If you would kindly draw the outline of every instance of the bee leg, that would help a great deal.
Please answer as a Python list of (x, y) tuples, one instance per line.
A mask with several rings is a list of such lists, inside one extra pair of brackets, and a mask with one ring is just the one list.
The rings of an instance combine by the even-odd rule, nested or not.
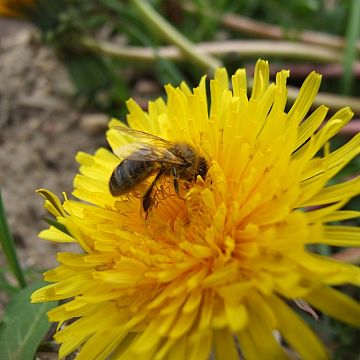
[(174, 178), (173, 181), (174, 188), (176, 193), (179, 197), (181, 197), (180, 194), (179, 190), (179, 186), (178, 179), (176, 178)]
[(154, 188), (156, 184), (163, 175), (165, 171), (162, 167), (160, 170), (153, 181), (149, 187), (146, 191), (142, 199), (142, 206), (145, 213), (145, 219), (147, 219), (149, 211), (154, 204), (154, 200), (152, 198), (152, 193)]
[(176, 171), (176, 169), (174, 166), (171, 170), (171, 173), (173, 177), (173, 181), (174, 189), (176, 193), (179, 198), (182, 198), (180, 194), (178, 178)]

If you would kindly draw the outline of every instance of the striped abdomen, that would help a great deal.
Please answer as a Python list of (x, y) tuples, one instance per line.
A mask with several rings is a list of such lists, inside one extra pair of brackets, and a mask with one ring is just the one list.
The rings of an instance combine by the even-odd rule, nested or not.
[(158, 164), (154, 162), (144, 161), (139, 161), (129, 160), (125, 159), (117, 166), (113, 172), (109, 181), (109, 187), (110, 193), (114, 196), (119, 196), (127, 193), (134, 189), (138, 185), (147, 179), (151, 175), (159, 168)]

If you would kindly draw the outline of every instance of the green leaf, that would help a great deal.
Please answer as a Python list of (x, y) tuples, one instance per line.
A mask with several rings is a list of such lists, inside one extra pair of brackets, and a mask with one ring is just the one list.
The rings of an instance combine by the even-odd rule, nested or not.
[(0, 267), (0, 291), (3, 290), (9, 294), (13, 294), (20, 290), (19, 289), (19, 288), (9, 283), (6, 277), (6, 272), (10, 271), (6, 268), (2, 267)]
[(71, 235), (67, 229), (64, 225), (60, 223), (56, 220), (49, 218), (44, 218), (45, 222), (52, 226), (53, 226), (62, 232), (68, 235)]
[(20, 266), (16, 251), (15, 244), (9, 229), (4, 208), (1, 193), (0, 189), (0, 244), (5, 255), (10, 268), (15, 276), (21, 288), (26, 286), (26, 282), (21, 266)]
[(56, 306), (58, 302), (53, 302), (34, 304), (30, 304), (30, 295), (37, 289), (46, 285), (44, 282), (37, 282), (20, 291), (13, 297), (11, 301), (6, 307), (3, 319), (0, 325), (0, 352), (2, 360), (30, 360), (34, 358), (37, 349), (40, 343), (49, 330), (51, 324), (48, 321), (46, 314), (49, 310)]
[(27, 18), (41, 30), (44, 32), (56, 30), (59, 24), (60, 19), (63, 12), (65, 8), (65, 1), (61, 0), (54, 1), (42, 0), (37, 0), (33, 2), (27, 1), (28, 5), (22, 5), (25, 14)]

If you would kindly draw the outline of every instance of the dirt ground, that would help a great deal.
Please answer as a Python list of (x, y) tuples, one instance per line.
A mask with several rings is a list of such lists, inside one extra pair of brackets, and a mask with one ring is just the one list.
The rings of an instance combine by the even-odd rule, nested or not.
[[(74, 109), (72, 102), (74, 90), (65, 70), (57, 60), (52, 50), (41, 45), (36, 30), (25, 24), (0, 19), (0, 186), (10, 228), (15, 240), (22, 267), (42, 270), (55, 266), (57, 250), (66, 251), (69, 245), (50, 243), (38, 238), (39, 231), (48, 227), (44, 220), (46, 213), (43, 207), (43, 200), (34, 190), (41, 188), (47, 188), (59, 195), (64, 191), (70, 195), (72, 188), (72, 182), (78, 168), (74, 158), (79, 150), (92, 153), (98, 147), (106, 144), (104, 132), (108, 116), (104, 114), (83, 114)], [(0, 266), (5, 265), (5, 259), (0, 254)]]

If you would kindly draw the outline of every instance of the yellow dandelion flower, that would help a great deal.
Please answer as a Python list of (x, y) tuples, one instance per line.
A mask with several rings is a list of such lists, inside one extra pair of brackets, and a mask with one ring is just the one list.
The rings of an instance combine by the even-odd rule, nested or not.
[(35, 0), (0, 0), (0, 16), (22, 18), (28, 9), (33, 7), (35, 4)]
[[(45, 280), (53, 283), (32, 294), (32, 302), (72, 299), (49, 312), (49, 320), (60, 323), (55, 338), (60, 344), (60, 358), (80, 348), (76, 359), (208, 359), (211, 353), (218, 359), (237, 359), (240, 350), (246, 359), (284, 359), (288, 356), (273, 334), (276, 330), (303, 359), (325, 359), (329, 356), (320, 341), (291, 307), (292, 301), (303, 301), (320, 311), (354, 326), (360, 326), (360, 305), (331, 286), (348, 283), (360, 286), (360, 271), (357, 267), (311, 252), (311, 244), (325, 244), (341, 247), (360, 245), (360, 233), (356, 227), (328, 224), (360, 216), (359, 212), (340, 209), (350, 198), (360, 193), (360, 177), (338, 184), (328, 183), (360, 150), (360, 136), (356, 136), (339, 149), (331, 152), (327, 143), (353, 116), (349, 108), (341, 109), (321, 128), (328, 110), (324, 105), (307, 115), (320, 85), (321, 76), (314, 72), (307, 77), (292, 108), (286, 113), (288, 71), (278, 72), (275, 83), (270, 83), (268, 62), (258, 60), (251, 95), (247, 96), (246, 70), (240, 69), (232, 76), (230, 89), (226, 69), (218, 69), (210, 83), (211, 102), (207, 100), (206, 81), (204, 77), (192, 92), (184, 83), (177, 88), (166, 86), (167, 102), (160, 99), (149, 103), (148, 112), (144, 112), (132, 99), (127, 102), (129, 113), (127, 120), (130, 128), (155, 135), (172, 143), (187, 143), (208, 163), (207, 174), (188, 181), (179, 178), (179, 195), (173, 187), (177, 164), (157, 182), (151, 210), (146, 219), (141, 210), (141, 197), (154, 179), (153, 173), (140, 183), (137, 189), (119, 197), (112, 196), (109, 191), (109, 178), (121, 161), (113, 152), (102, 148), (93, 155), (79, 153), (76, 160), (82, 165), (74, 183), (74, 196), (82, 201), (65, 200), (63, 204), (50, 192), (42, 190), (48, 208), (61, 226), (53, 226), (39, 234), (42, 238), (53, 241), (79, 243), (82, 253), (58, 253), (59, 266), (45, 273)], [(115, 152), (131, 141), (127, 133), (118, 130), (119, 121), (111, 120), (107, 138)]]

